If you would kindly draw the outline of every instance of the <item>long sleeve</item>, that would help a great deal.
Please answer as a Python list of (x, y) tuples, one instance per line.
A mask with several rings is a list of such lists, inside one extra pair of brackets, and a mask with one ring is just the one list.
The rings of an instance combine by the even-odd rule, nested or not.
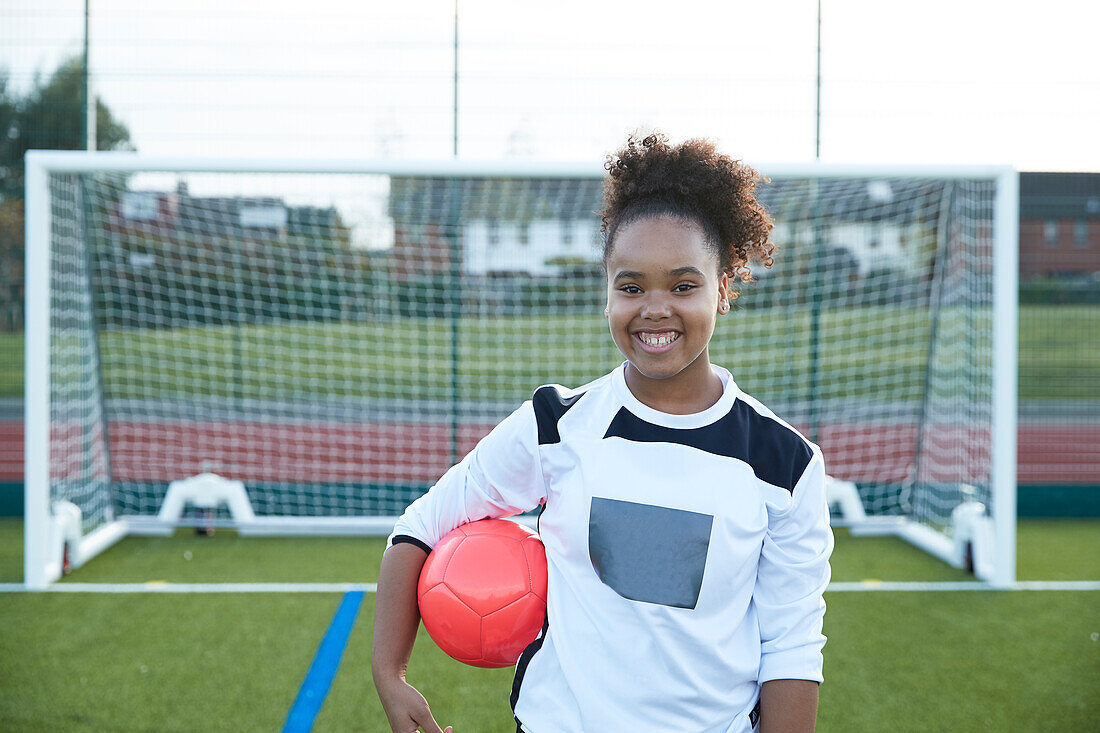
[(769, 507), (769, 526), (762, 547), (753, 599), (757, 614), (761, 638), (760, 683), (775, 679), (802, 679), (822, 681), (822, 649), (826, 640), (822, 632), (822, 622), (825, 609), (823, 594), (830, 580), (829, 558), (833, 547), (825, 490), (825, 470), (822, 456), (815, 445), (812, 459), (796, 484), (787, 507)]
[(445, 534), (461, 524), (486, 518), (497, 518), (510, 516), (531, 510), (545, 499), (545, 483), (539, 463), (537, 427), (532, 404), (528, 400), (500, 423), (460, 462), (447, 471), (427, 493), (409, 505), (390, 536), (387, 547), (398, 537), (410, 538), (431, 549)]

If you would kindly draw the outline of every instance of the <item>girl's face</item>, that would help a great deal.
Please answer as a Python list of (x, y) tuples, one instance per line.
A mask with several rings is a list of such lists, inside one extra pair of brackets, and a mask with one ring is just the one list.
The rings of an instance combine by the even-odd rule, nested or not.
[(707, 348), (713, 333), (719, 308), (728, 307), (728, 276), (719, 273), (718, 255), (707, 247), (701, 228), (678, 219), (663, 217), (638, 219), (618, 231), (607, 262), (607, 313), (611, 333), (616, 345), (640, 376), (655, 380), (665, 380), (676, 377), (686, 380), (711, 378)]

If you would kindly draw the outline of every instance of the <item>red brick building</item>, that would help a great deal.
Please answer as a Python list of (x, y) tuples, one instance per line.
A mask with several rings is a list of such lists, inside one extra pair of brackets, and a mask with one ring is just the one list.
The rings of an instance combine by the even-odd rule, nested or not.
[(1021, 281), (1044, 277), (1065, 278), (1100, 273), (1100, 173), (1025, 173), (1020, 174), (1020, 189), (1019, 260)]

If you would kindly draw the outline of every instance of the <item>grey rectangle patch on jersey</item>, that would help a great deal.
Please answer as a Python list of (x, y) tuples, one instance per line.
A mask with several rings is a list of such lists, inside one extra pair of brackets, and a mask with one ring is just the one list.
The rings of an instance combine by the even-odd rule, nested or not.
[(601, 581), (621, 596), (630, 600), (690, 609), (694, 608), (698, 600), (708, 552), (713, 516), (701, 513), (593, 496), (590, 509), (589, 550), (591, 563)]

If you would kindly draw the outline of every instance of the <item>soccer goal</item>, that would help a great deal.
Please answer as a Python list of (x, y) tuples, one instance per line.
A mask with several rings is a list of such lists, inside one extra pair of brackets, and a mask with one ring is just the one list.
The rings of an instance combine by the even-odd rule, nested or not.
[[(41, 588), (126, 535), (172, 532), (179, 526), (228, 527), (255, 534), (387, 533), (403, 509), (540, 383), (581, 385), (620, 362), (602, 317), (605, 288), (598, 252), (602, 168), (542, 163), (239, 160), (150, 157), (126, 153), (32, 152), (27, 155), (26, 488), (26, 583)], [(859, 532), (895, 532), (956, 566), (971, 563), (980, 577), (1003, 586), (1014, 581), (1017, 177), (1005, 167), (760, 166), (771, 179), (760, 194), (776, 221), (777, 265), (746, 286), (712, 341), (711, 359), (731, 369), (739, 385), (823, 446), (838, 520)]]

